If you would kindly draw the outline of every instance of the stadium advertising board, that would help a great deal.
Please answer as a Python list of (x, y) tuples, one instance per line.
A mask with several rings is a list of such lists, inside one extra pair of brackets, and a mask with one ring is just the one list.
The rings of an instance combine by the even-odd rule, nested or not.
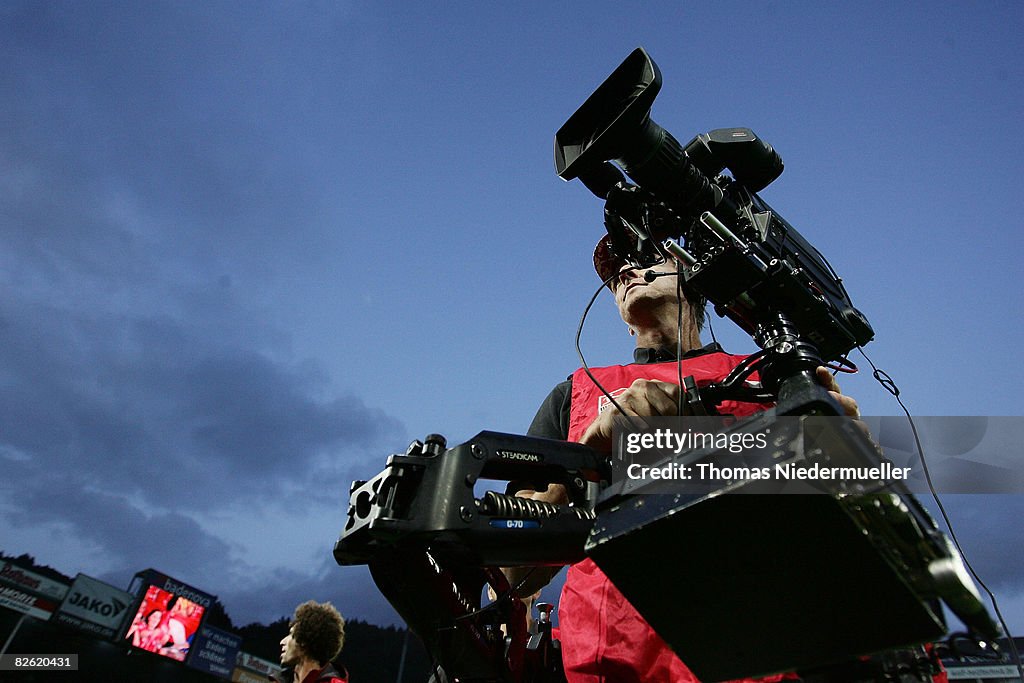
[(222, 678), (230, 679), (243, 640), (240, 636), (209, 626), (202, 625), (198, 630), (193, 641), (186, 664), (191, 667)]
[(0, 572), (0, 606), (43, 620), (49, 619), (67, 593), (68, 585), (51, 579), (8, 562), (3, 562)]
[(279, 676), (281, 672), (280, 665), (244, 652), (239, 652), (236, 661), (237, 666), (232, 675), (232, 683), (266, 683), (269, 676)]
[(131, 594), (98, 580), (80, 573), (76, 578), (63, 602), (51, 620), (57, 623), (81, 630), (101, 638), (114, 638), (121, 630), (125, 619), (135, 599)]

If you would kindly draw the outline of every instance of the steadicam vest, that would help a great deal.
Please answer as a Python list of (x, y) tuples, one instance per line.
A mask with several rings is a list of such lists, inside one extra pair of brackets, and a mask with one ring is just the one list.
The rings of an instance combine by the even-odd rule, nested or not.
[[(689, 682), (698, 680), (614, 586), (590, 558), (569, 568), (559, 607), (560, 633), (565, 671), (568, 683), (638, 683), (642, 681)], [(681, 369), (682, 377), (693, 376), (699, 388), (720, 381), (745, 357), (715, 352), (676, 362), (625, 365), (590, 369), (595, 379), (613, 397), (623, 392), (637, 379), (656, 380), (678, 384)], [(577, 442), (592, 421), (612, 403), (581, 368), (573, 375), (568, 439)], [(718, 407), (719, 412), (745, 416), (764, 409), (764, 405), (726, 401)], [(781, 675), (762, 680), (781, 680)]]
[[(681, 365), (675, 361), (649, 364), (634, 364), (590, 369), (600, 386), (614, 397), (624, 391), (637, 379), (657, 380), (678, 385), (680, 370), (683, 376), (692, 376), (699, 388), (723, 380), (729, 373), (745, 356), (714, 352), (682, 360)], [(607, 397), (581, 368), (575, 372), (572, 378), (572, 390), (568, 441), (578, 441), (586, 429), (599, 413), (611, 405)], [(719, 405), (719, 412), (741, 416), (746, 416), (763, 409), (763, 405), (726, 401)]]

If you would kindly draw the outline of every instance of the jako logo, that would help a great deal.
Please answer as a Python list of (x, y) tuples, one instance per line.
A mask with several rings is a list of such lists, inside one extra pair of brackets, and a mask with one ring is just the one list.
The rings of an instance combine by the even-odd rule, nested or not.
[(105, 602), (95, 598), (90, 599), (89, 597), (77, 592), (69, 599), (70, 604), (105, 617), (113, 617), (118, 615), (128, 606), (115, 598), (110, 602)]

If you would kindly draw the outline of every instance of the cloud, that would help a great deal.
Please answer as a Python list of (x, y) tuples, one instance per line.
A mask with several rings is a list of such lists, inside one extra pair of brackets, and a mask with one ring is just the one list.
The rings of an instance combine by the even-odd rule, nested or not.
[[(343, 498), (354, 471), (365, 467), (365, 452), (378, 456), (403, 428), (397, 419), (332, 386), (315, 364), (292, 359), (269, 324), (253, 324), (242, 303), (222, 291), (200, 292), (187, 283), (159, 282), (152, 286), (178, 302), (161, 313), (148, 313), (145, 305), (120, 308), (101, 298), (68, 306), (57, 289), (9, 287), (10, 295), (0, 305), (0, 412), (4, 417), (0, 448), (6, 502), (0, 509), (0, 525), (36, 530), (38, 539), (71, 537), (101, 558), (99, 571), (77, 562), (58, 567), (68, 572), (85, 571), (123, 587), (134, 572), (150, 566), (216, 594), (242, 587), (228, 607), (257, 620), (270, 617), (263, 606), (269, 594), (282, 604), (301, 598), (304, 589), (330, 590), (335, 580), (320, 566), (314, 576), (303, 569), (312, 558), (327, 557), (343, 516)], [(298, 550), (257, 565), (259, 550), (246, 545), (274, 545), (286, 537)], [(279, 520), (267, 511), (290, 508), (324, 516), (327, 529), (291, 518)], [(272, 574), (294, 563), (297, 569), (284, 581)], [(365, 597), (371, 589), (366, 579), (352, 598)], [(71, 265), (61, 271), (71, 280), (79, 276)], [(244, 529), (260, 524), (262, 535)]]
[[(237, 586), (261, 601), (294, 562), (285, 585), (301, 587), (327, 571), (317, 558), (327, 558), (347, 485), (371, 451), (378, 460), (405, 431), (399, 421), (294, 352), (291, 336), (274, 315), (274, 285), (304, 268), (303, 260), (321, 227), (317, 195), (333, 181), (315, 174), (327, 151), (319, 136), (335, 128), (344, 84), (355, 72), (340, 67), (362, 51), (345, 39), (347, 9), (340, 5), (288, 13), (287, 21), (308, 39), (293, 43), (277, 24), (226, 8), (197, 15), (171, 5), (74, 7), (14, 3), (5, 6), (0, 56), (19, 67), (0, 74), (0, 91), (13, 95), (0, 113), (0, 316), (0, 466), (5, 471), (0, 528), (36, 529), (39, 547), (8, 550), (55, 553), (53, 538), (74, 538), (75, 548), (93, 551), (95, 570), (121, 586), (137, 569), (152, 566), (200, 587)], [(326, 520), (314, 525), (274, 511), (307, 509)], [(288, 547), (289, 555), (266, 560), (266, 545)], [(71, 561), (60, 569), (70, 572), (91, 568)], [(285, 53), (270, 47), (283, 39), (289, 46)], [(311, 82), (295, 82), (294, 72), (303, 72)]]
[(366, 446), (385, 433), (399, 428), (396, 420), (350, 396), (329, 396), (330, 388), (314, 367), (280, 362), (244, 342), (230, 326), (213, 336), (202, 322), (131, 317), (116, 318), (106, 314), (11, 302), (0, 304), (0, 356), (7, 388), (0, 405), (11, 421), (0, 442), (26, 456), (41, 470), (58, 467), (79, 471), (82, 482), (106, 490), (143, 485), (156, 504), (173, 504), (176, 490), (191, 490), (193, 506), (221, 505), (226, 481), (236, 489), (307, 484), (316, 470), (332, 471), (331, 458), (346, 448)]

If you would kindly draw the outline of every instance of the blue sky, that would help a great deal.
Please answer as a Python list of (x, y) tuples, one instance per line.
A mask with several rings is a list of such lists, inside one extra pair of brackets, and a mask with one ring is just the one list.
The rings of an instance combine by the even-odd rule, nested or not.
[[(877, 332), (866, 352), (897, 381), (912, 412), (921, 415), (1019, 415), (1021, 272), (1022, 85), (1024, 10), (1019, 2), (890, 4), (597, 2), (579, 3), (159, 3), (8, 2), (0, 9), (0, 275), (0, 462), (5, 473), (0, 508), (0, 548), (121, 585), (148, 566), (220, 596), (237, 623), (275, 620), (306, 598), (331, 599), (349, 616), (387, 624), (395, 618), (361, 568), (337, 568), (329, 551), (342, 526), (349, 481), (376, 475), (388, 454), (433, 431), (460, 443), (482, 429), (523, 432), (548, 389), (578, 366), (572, 336), (596, 284), (589, 253), (601, 232), (601, 204), (578, 183), (565, 184), (553, 174), (552, 138), (559, 126), (634, 47), (645, 46), (665, 75), (652, 115), (681, 141), (718, 127), (747, 126), (781, 152), (787, 171), (761, 195), (828, 256)], [(1022, 496), (963, 496), (949, 502), (968, 556), (997, 593), (1016, 633), (1024, 631)], [(591, 364), (625, 362), (631, 344), (610, 303), (598, 304), (587, 323), (582, 344)], [(867, 414), (898, 414), (893, 399), (865, 373), (842, 382)], [(720, 319), (715, 333), (734, 353), (754, 350), (750, 340)]]

